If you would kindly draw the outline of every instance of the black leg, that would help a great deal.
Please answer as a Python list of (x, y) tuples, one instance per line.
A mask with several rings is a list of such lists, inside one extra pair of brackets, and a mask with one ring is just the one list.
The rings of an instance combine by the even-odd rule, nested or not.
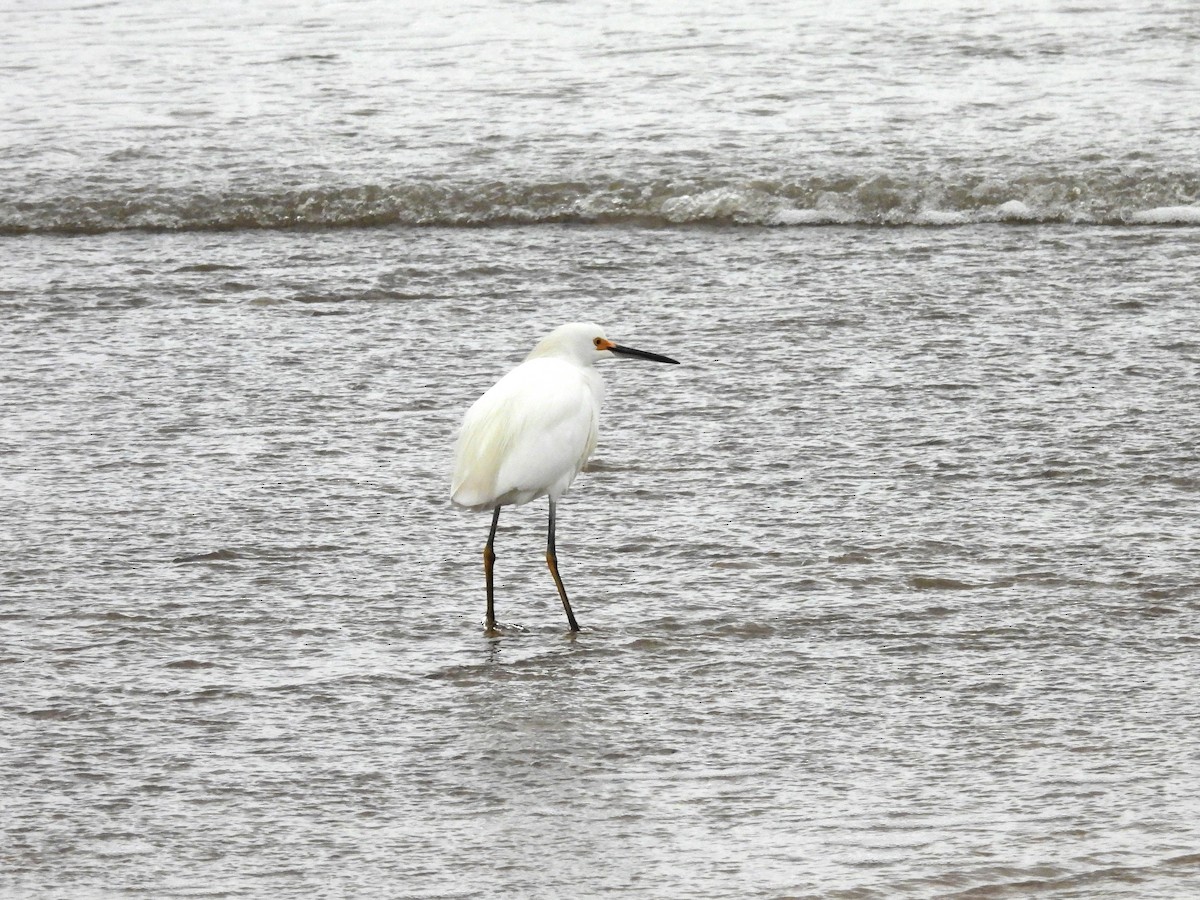
[(494, 511), (492, 522), (487, 543), (484, 549), (484, 562), (487, 598), (486, 621), (486, 633), (490, 635), (498, 634), (494, 612), (494, 593), (493, 570), (495, 555), (493, 548), (501, 507), (497, 506)]
[(579, 632), (580, 628), (573, 614), (566, 591), (558, 570), (555, 546), (555, 501), (551, 498), (550, 503), (547, 549), (546, 557), (548, 566), (553, 577), (563, 604), (569, 623), (572, 632)]

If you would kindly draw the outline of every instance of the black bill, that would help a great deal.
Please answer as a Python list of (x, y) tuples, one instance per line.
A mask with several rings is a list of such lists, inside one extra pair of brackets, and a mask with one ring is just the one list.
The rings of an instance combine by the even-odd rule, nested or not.
[(679, 364), (678, 361), (666, 356), (619, 345), (613, 344), (609, 349), (616, 354), (639, 358), (657, 362), (673, 364)]

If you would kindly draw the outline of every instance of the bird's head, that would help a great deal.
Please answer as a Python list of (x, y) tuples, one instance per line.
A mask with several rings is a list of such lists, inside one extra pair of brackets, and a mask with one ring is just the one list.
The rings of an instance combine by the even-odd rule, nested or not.
[(644, 359), (663, 363), (678, 364), (678, 361), (665, 356), (620, 345), (608, 339), (600, 326), (594, 323), (572, 323), (558, 327), (541, 340), (526, 359), (532, 359), (545, 356), (564, 356), (584, 365), (592, 365), (600, 359), (615, 355)]

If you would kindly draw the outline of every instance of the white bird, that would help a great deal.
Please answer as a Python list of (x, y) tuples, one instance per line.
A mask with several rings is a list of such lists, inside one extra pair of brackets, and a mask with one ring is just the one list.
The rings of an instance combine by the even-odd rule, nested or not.
[(678, 365), (675, 359), (615, 344), (594, 322), (562, 325), (543, 338), (521, 364), (507, 373), (469, 408), (464, 417), (457, 443), (451, 497), (455, 504), (475, 510), (493, 509), (491, 528), (483, 553), (487, 596), (486, 625), (488, 635), (496, 635), (493, 586), (494, 544), (501, 506), (521, 505), (543, 496), (549, 496), (549, 518), (546, 560), (559, 592), (572, 633), (580, 630), (558, 570), (555, 546), (555, 506), (588, 460), (596, 444), (604, 384), (593, 364), (616, 354)]

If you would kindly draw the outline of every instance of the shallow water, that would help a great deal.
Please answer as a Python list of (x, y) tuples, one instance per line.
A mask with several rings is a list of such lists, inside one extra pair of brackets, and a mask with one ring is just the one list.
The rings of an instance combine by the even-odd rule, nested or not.
[[(43, 297), (9, 295), (5, 333), (6, 598), (3, 609), (7, 894), (34, 897), (51, 884), (65, 896), (355, 893), (388, 896), (585, 895), (926, 896), (963, 890), (1078, 896), (1182, 896), (1196, 876), (1197, 819), (1197, 424), (1196, 244), (1191, 231), (979, 228), (867, 231), (524, 229), (25, 238), (8, 286), (57, 272)], [(483, 639), (480, 552), (488, 517), (453, 512), (446, 501), (449, 448), (460, 411), (549, 324), (586, 313), (621, 325), (620, 338), (682, 358), (682, 367), (612, 363), (600, 449), (560, 510), (559, 551), (584, 633), (571, 640), (541, 554), (544, 506), (505, 512), (498, 542), (498, 613), (511, 627), (497, 643)]]
[[(1200, 316), (1195, 143), (1185, 125), (1195, 86), (1196, 13), (1173, 3), (1054, 10), (1018, 3), (966, 13), (935, 3), (902, 4), (886, 16), (752, 4), (743, 15), (653, 6), (631, 13), (550, 3), (414, 11), (402, 4), (254, 5), (21, 9), (0, 55), (6, 75), (0, 242), (0, 895), (6, 897), (925, 897), (1184, 898), (1200, 886), (1200, 717), (1195, 662), (1200, 631)], [(545, 501), (503, 513), (497, 548), (498, 641), (482, 636), (485, 516), (451, 509), (447, 484), (453, 435), (465, 407), (555, 324), (580, 318), (603, 322), (612, 338), (682, 360), (680, 367), (613, 361), (597, 455), (559, 508), (559, 560), (583, 633), (571, 638), (543, 557)]]

